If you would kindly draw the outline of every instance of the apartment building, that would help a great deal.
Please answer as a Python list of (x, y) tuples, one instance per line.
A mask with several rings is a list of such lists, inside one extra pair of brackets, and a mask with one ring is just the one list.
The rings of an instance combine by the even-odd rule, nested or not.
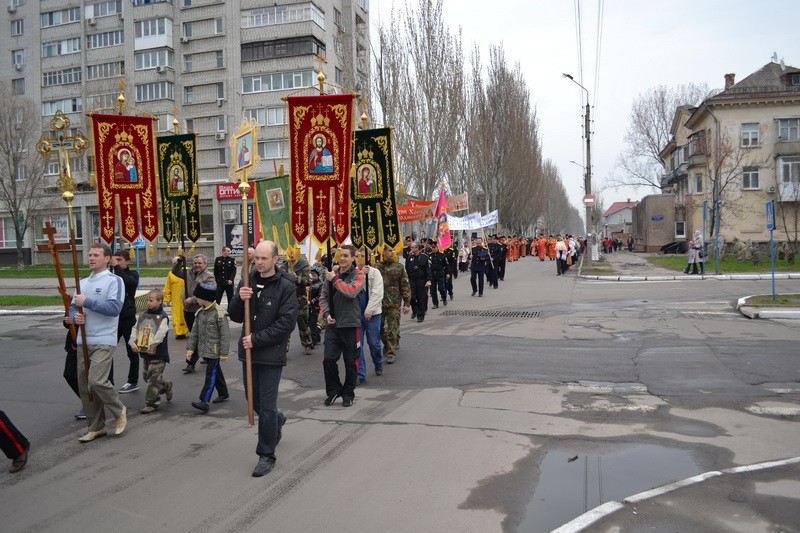
[[(267, 3), (254, 0), (120, 0), (97, 1), (49, 0), (8, 0), (7, 10), (0, 12), (1, 70), (11, 75), (1, 83), (10, 83), (14, 92), (41, 103), (42, 128), (45, 133), (55, 112), (60, 109), (70, 118), (72, 130), (89, 134), (88, 113), (101, 109), (113, 112), (123, 80), (125, 104), (158, 117), (158, 134), (171, 133), (176, 116), (182, 132), (197, 132), (202, 234), (197, 250), (213, 254), (226, 244), (230, 227), (240, 223), (241, 199), (230, 178), (231, 134), (246, 116), (262, 124), (257, 150), (262, 162), (250, 177), (273, 176), (281, 163), (290, 171), (288, 148), (283, 142), (288, 133), (283, 97), (317, 83), (317, 74), (321, 67), (330, 83), (366, 94), (369, 89), (369, 0), (285, 0)], [(75, 205), (79, 243), (90, 242), (97, 237), (97, 194), (91, 186), (93, 163), (89, 151), (82, 157), (72, 157), (73, 176), (78, 183)], [(38, 251), (46, 241), (39, 222), (25, 244), (34, 249), (34, 262), (48, 262), (47, 252)], [(4, 248), (15, 247), (7, 215), (1, 214)], [(57, 209), (50, 215), (55, 227), (66, 227), (66, 209)], [(46, 169), (52, 189), (59, 172), (55, 159)], [(147, 261), (163, 261), (168, 246), (161, 241), (155, 256)]]
[(682, 106), (676, 110), (671, 140), (660, 154), (667, 163), (667, 172), (661, 182), (663, 193), (674, 195), (674, 240), (689, 239), (695, 230), (704, 230), (707, 240), (718, 233), (729, 243), (735, 238), (763, 243), (769, 240), (766, 216), (766, 202), (775, 200), (777, 224), (774, 236), (777, 241), (794, 240), (798, 234), (798, 211), (800, 204), (800, 70), (782, 63), (772, 62), (736, 83), (734, 74), (726, 74), (724, 90), (708, 98), (697, 107)]

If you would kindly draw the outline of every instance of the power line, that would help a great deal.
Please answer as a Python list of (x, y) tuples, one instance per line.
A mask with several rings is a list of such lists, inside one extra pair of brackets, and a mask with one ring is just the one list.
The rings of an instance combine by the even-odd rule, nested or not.
[(603, 29), (604, 5), (604, 0), (598, 0), (597, 34), (596, 51), (595, 75), (594, 90), (594, 99), (593, 106), (595, 109), (595, 117), (597, 112), (597, 103), (599, 91), (600, 68), (601, 60), (602, 39)]

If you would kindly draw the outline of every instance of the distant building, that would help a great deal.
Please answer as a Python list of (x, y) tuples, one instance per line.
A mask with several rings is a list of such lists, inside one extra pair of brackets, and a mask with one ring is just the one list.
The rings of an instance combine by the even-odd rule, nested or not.
[(623, 235), (627, 241), (627, 235), (630, 235), (632, 230), (633, 208), (637, 203), (629, 199), (624, 202), (614, 202), (602, 215), (602, 233), (604, 238), (622, 238)]
[[(181, 131), (197, 131), (202, 237), (197, 251), (216, 252), (223, 247), (225, 225), (241, 223), (240, 199), (229, 197), (230, 136), (245, 116), (262, 124), (257, 150), (262, 162), (250, 177), (272, 176), (281, 162), (289, 172), (289, 152), (282, 139), (288, 134), (284, 97), (303, 87), (315, 85), (320, 66), (331, 84), (365, 93), (369, 90), (369, 0), (332, 0), (261, 2), (250, 0), (41, 0), (10, 0), (0, 14), (3, 49), (0, 66), (14, 92), (41, 103), (43, 133), (57, 109), (65, 112), (73, 127), (88, 135), (90, 130), (86, 113), (103, 108), (113, 111), (123, 78), (128, 85), (125, 91), (126, 103), (158, 117), (157, 132), (171, 132), (177, 109)], [(75, 200), (80, 242), (90, 242), (97, 237), (97, 193), (90, 186), (94, 166), (89, 150), (85, 156), (72, 158), (71, 167), (79, 188)], [(1, 247), (15, 247), (6, 214), (0, 212), (0, 235), (6, 235)], [(27, 246), (34, 248), (46, 242), (38, 222), (34, 234), (27, 237)], [(53, 159), (46, 171), (52, 187), (58, 176), (57, 162)], [(49, 262), (49, 253), (35, 251), (35, 262)], [(52, 212), (53, 218), (66, 220), (65, 208)], [(161, 252), (153, 260), (165, 260)], [(163, 241), (157, 249), (166, 250)]]
[(707, 241), (719, 232), (728, 243), (735, 238), (757, 242), (769, 241), (764, 204), (771, 200), (776, 200), (777, 226), (775, 240), (795, 239), (798, 234), (798, 212), (800, 202), (800, 69), (771, 62), (736, 84), (734, 74), (726, 74), (724, 90), (708, 98), (697, 108), (679, 107), (676, 111), (671, 140), (660, 154), (667, 163), (667, 171), (662, 180), (663, 193), (674, 196), (674, 240), (685, 239), (696, 230), (704, 230)]

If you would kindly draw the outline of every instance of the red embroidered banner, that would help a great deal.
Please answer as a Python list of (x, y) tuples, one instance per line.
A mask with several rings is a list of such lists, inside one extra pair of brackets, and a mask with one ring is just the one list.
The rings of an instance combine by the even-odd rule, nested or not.
[(333, 237), (341, 245), (349, 235), (349, 176), (352, 154), (352, 94), (288, 97), (290, 136), (291, 166), (293, 177), (290, 181), (291, 211), (291, 227), (294, 237), (301, 242), (309, 235), (309, 225), (313, 226), (313, 236), (320, 242), (325, 242), (331, 235), (331, 224), (335, 225)]
[(120, 235), (130, 242), (137, 240), (140, 234), (149, 241), (153, 241), (158, 235), (157, 174), (155, 163), (155, 142), (152, 117), (96, 114), (90, 114), (95, 157), (99, 208), (100, 238), (110, 244), (113, 240), (116, 221), (116, 206), (120, 208)]

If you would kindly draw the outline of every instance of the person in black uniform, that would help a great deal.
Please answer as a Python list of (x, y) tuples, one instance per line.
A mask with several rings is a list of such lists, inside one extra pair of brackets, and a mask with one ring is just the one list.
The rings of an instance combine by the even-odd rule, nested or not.
[(217, 305), (221, 303), (222, 295), (226, 294), (229, 306), (233, 295), (233, 285), (237, 270), (235, 259), (230, 256), (232, 250), (226, 245), (222, 250), (222, 255), (215, 259), (214, 268), (214, 276), (217, 286), (216, 301)]
[(497, 289), (499, 285), (499, 271), (501, 248), (496, 235), (490, 236), (490, 241), (488, 245), (489, 253), (491, 260), (487, 268), (487, 278), (490, 285), (495, 289)]
[(439, 307), (438, 295), (441, 295), (443, 305), (447, 306), (447, 293), (446, 282), (450, 275), (449, 263), (446, 254), (439, 250), (437, 245), (434, 241), (431, 245), (431, 251), (429, 257), (431, 272), (431, 279), (430, 292), (433, 310)]
[(475, 239), (475, 245), (472, 247), (470, 257), (471, 284), (472, 288), (472, 296), (478, 295), (483, 297), (484, 283), (484, 276), (487, 270), (489, 262), (489, 250), (483, 246), (482, 238), (479, 237)]
[[(499, 257), (497, 261), (497, 267), (498, 277), (500, 281), (504, 281), (506, 263), (507, 251), (508, 253), (507, 236), (502, 236), (499, 242), (500, 248), (500, 252)], [(527, 249), (530, 249), (530, 245), (527, 243)]]
[(411, 290), (412, 318), (416, 318), (419, 322), (423, 322), (427, 308), (427, 289), (431, 284), (431, 271), (429, 257), (425, 254), (421, 253), (421, 245), (417, 242), (412, 242), (410, 246), (410, 252), (405, 264)]

